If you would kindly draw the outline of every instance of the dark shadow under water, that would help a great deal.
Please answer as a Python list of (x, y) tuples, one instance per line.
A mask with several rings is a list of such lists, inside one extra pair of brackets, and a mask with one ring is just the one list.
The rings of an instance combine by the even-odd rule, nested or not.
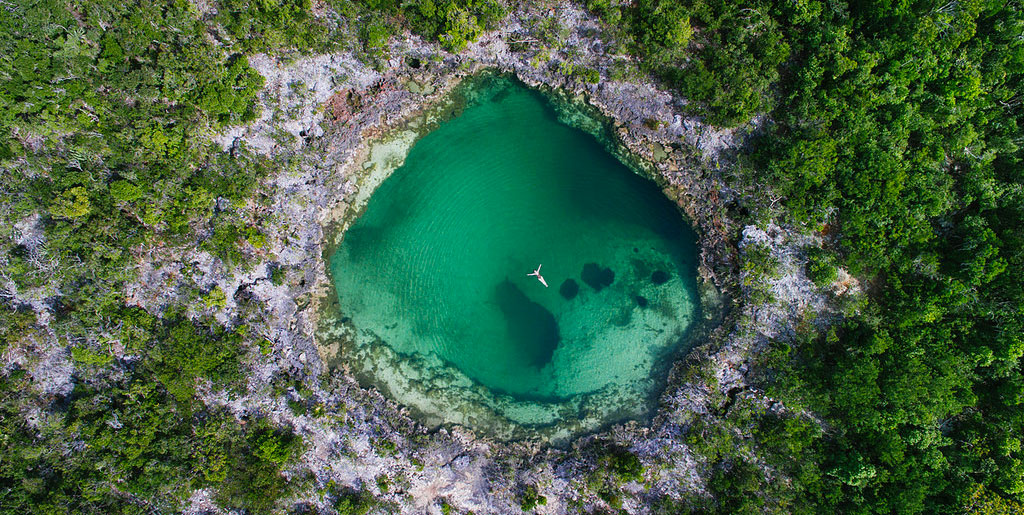
[(523, 360), (533, 366), (541, 369), (550, 362), (560, 340), (558, 324), (553, 314), (541, 305), (531, 300), (513, 283), (507, 279), (497, 285), (495, 289), (495, 297), (498, 305), (506, 319), (509, 337), (515, 342), (522, 353)]

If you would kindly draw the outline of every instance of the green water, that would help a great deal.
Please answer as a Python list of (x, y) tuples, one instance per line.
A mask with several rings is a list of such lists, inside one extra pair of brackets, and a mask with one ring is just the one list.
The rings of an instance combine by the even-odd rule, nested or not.
[[(654, 183), (637, 175), (609, 154), (594, 137), (560, 122), (546, 97), (507, 79), (492, 78), (475, 85), (472, 102), (462, 113), (416, 142), (403, 164), (375, 190), (362, 214), (346, 232), (330, 263), (341, 309), (355, 331), (355, 346), (387, 345), (389, 361), (367, 357), (352, 360), (351, 366), (385, 388), (404, 392), (398, 397), (444, 421), (461, 421), (436, 403), (419, 401), (460, 384), (492, 412), (520, 424), (553, 424), (572, 417), (581, 404), (573, 398), (602, 393), (606, 413), (634, 414), (637, 405), (646, 405), (668, 361), (664, 358), (679, 345), (697, 314), (694, 234)], [(526, 275), (540, 265), (549, 287)], [(529, 401), (529, 410), (515, 403)]]

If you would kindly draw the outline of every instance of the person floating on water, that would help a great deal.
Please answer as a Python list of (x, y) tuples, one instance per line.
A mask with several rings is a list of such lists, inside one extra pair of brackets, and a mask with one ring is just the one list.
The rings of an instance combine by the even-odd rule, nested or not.
[(527, 275), (529, 276), (533, 276), (537, 277), (540, 282), (546, 287), (548, 287), (548, 285), (545, 279), (540, 274), (540, 272), (542, 265), (541, 263), (536, 270), (529, 274)]

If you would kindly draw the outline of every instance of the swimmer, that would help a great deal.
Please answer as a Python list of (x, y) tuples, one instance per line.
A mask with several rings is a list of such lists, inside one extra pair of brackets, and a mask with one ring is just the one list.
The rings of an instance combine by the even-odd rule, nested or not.
[(542, 265), (539, 265), (537, 269), (528, 275), (529, 276), (533, 276), (537, 277), (540, 282), (546, 287), (548, 287), (548, 285), (546, 281), (540, 274), (540, 272)]

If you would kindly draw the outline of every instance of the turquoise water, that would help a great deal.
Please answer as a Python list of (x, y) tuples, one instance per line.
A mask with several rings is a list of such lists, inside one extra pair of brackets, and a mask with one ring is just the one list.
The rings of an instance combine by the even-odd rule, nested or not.
[[(588, 418), (634, 416), (638, 406), (647, 406), (672, 351), (680, 345), (697, 314), (695, 237), (677, 210), (653, 182), (631, 172), (590, 135), (562, 123), (546, 97), (511, 80), (494, 77), (473, 86), (473, 100), (461, 114), (418, 140), (404, 162), (372, 194), (362, 215), (348, 228), (330, 263), (341, 310), (353, 329), (351, 367), (406, 403), (429, 413), (435, 420), (471, 423), (484, 415), (466, 415), (467, 407), (445, 397), (460, 388), (487, 412), (521, 425), (548, 425), (583, 416), (583, 397), (601, 397), (601, 416), (589, 407)], [(540, 272), (549, 286), (527, 275), (542, 264)], [(380, 352), (359, 354), (361, 347), (375, 348)]]

